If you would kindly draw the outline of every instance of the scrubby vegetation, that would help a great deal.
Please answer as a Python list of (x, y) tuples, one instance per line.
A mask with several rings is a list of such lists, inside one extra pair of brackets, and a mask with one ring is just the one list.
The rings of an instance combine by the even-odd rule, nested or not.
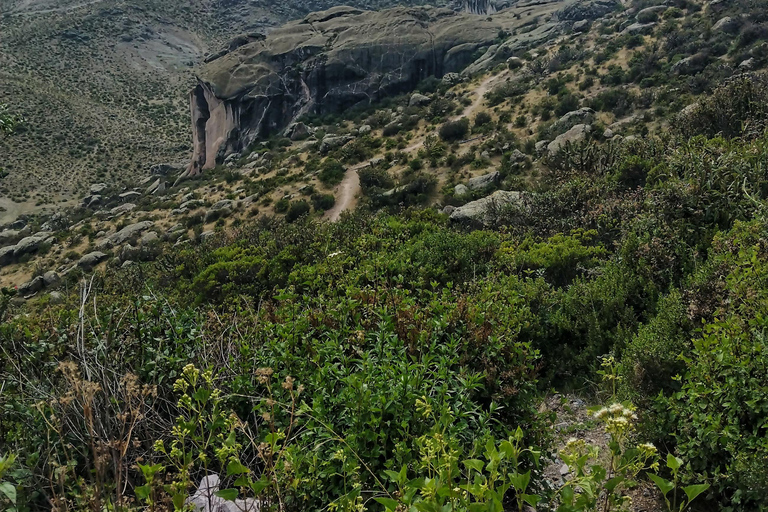
[[(2, 309), (3, 451), (17, 456), (2, 488), (14, 487), (17, 508), (178, 508), (204, 475), (214, 471), (223, 477), (222, 497), (255, 496), (284, 509), (323, 508), (393, 510), (406, 506), (496, 511), (538, 502), (568, 510), (591, 510), (595, 503), (624, 503), (631, 481), (649, 473), (665, 493), (680, 485), (676, 506), (701, 493), (700, 505), (754, 511), (764, 504), (768, 448), (764, 436), (768, 354), (763, 343), (768, 267), (766, 202), (768, 187), (762, 164), (768, 156), (768, 137), (739, 138), (673, 137), (635, 141), (618, 147), (591, 142), (563, 152), (526, 206), (498, 212), (494, 229), (467, 231), (450, 226), (433, 210), (408, 209), (398, 215), (358, 213), (331, 225), (300, 218), (311, 207), (304, 200), (290, 204), (288, 223), (263, 219), (204, 246), (166, 252), (157, 262), (108, 272), (80, 285), (80, 298), (61, 305), (30, 304), (30, 315), (18, 315), (7, 298)], [(552, 447), (547, 417), (537, 411), (542, 395), (552, 388), (584, 388), (604, 377), (611, 399), (629, 401), (595, 413), (613, 438), (607, 462), (579, 440), (558, 451), (574, 476), (561, 489), (548, 489), (541, 469)], [(373, 170), (363, 177), (367, 187), (390, 186)], [(659, 467), (656, 453), (666, 457), (669, 468)], [(585, 462), (594, 456), (604, 470)]]
[[(746, 15), (715, 31), (712, 10), (687, 1), (665, 9), (637, 2), (632, 13), (595, 21), (590, 31), (500, 63), (495, 75), (420, 82), (418, 103), (406, 95), (357, 106), (344, 115), (304, 118), (306, 137), (265, 139), (200, 178), (174, 186), (167, 198), (141, 197), (133, 219), (166, 222), (158, 240), (118, 249), (121, 265), (110, 263), (93, 274), (75, 264), (63, 277), (58, 298), (46, 292), (24, 302), (12, 288), (3, 288), (0, 305), (0, 509), (76, 511), (185, 510), (205, 476), (221, 478), (215, 500), (258, 500), (261, 510), (370, 512), (690, 510), (762, 511), (768, 507), (768, 324), (768, 131), (768, 84), (761, 75), (735, 73), (742, 61), (762, 62), (765, 16), (737, 2)], [(38, 277), (48, 250), (75, 260), (96, 247), (101, 212), (88, 211), (15, 266)], [(356, 171), (360, 183), (359, 207), (332, 223), (320, 220), (343, 197), (333, 192)], [(453, 211), (494, 194), (520, 194), (468, 221), (449, 219)], [(578, 400), (594, 406), (577, 425), (557, 417)], [(629, 22), (657, 23), (640, 33), (623, 32)], [(551, 143), (580, 125), (581, 135), (559, 145)], [(115, 231), (131, 224), (125, 217), (113, 220)], [(0, 127), (17, 123), (0, 112)]]

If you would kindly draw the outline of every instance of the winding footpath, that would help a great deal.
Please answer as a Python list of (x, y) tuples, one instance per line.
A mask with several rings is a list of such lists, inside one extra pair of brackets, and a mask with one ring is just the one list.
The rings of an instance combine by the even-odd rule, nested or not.
[[(358, 171), (371, 164), (367, 161), (348, 168), (343, 180), (334, 191), (336, 201), (333, 207), (325, 213), (324, 218), (332, 222), (336, 222), (343, 212), (353, 208), (361, 189)], [(483, 79), (473, 93), (476, 99), (459, 114), (451, 118), (452, 121), (465, 117), (470, 117), (482, 106), (485, 95), (495, 83), (505, 78), (506, 72), (498, 75), (491, 75)], [(412, 153), (422, 147), (425, 137), (419, 137), (403, 150), (406, 153)]]

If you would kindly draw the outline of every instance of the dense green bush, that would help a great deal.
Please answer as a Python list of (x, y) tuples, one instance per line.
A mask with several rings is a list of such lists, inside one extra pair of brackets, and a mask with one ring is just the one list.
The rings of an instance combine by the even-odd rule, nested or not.
[(328, 158), (320, 164), (319, 171), (320, 169), (319, 178), (324, 185), (331, 186), (340, 183), (343, 179), (346, 171), (343, 165), (338, 161), (332, 158)]
[(292, 222), (309, 213), (310, 211), (310, 206), (308, 202), (304, 200), (301, 200), (292, 202), (286, 214), (286, 219), (288, 222)]
[(440, 138), (448, 142), (458, 141), (465, 138), (469, 132), (469, 119), (465, 118), (462, 118), (456, 121), (449, 121), (440, 126), (439, 132)]
[(748, 76), (736, 78), (715, 90), (712, 95), (701, 100), (681, 113), (674, 125), (675, 129), (686, 138), (701, 134), (711, 138), (718, 135), (728, 138), (745, 136), (751, 138), (763, 136), (768, 116), (768, 82), (764, 77)]

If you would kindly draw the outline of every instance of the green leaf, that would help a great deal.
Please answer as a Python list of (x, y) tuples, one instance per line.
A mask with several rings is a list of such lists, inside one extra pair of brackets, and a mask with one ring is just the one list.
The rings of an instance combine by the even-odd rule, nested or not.
[(391, 470), (383, 470), (384, 473), (390, 481), (394, 482), (398, 482), (399, 480), (399, 473)]
[(389, 498), (374, 498), (375, 500), (376, 501), (383, 505), (384, 505), (387, 510), (395, 510), (397, 507), (398, 503), (396, 500)]
[(522, 474), (515, 473), (509, 477), (516, 491), (522, 493), (526, 490), (528, 486), (530, 481), (531, 475), (530, 471)]
[(9, 482), (5, 481), (0, 482), (0, 491), (7, 496), (7, 497), (15, 506), (17, 498), (17, 492), (15, 486)]
[(613, 492), (614, 490), (624, 479), (622, 476), (618, 476), (608, 480), (605, 485), (606, 490), (609, 492)]
[(667, 466), (674, 471), (675, 471), (680, 468), (683, 462), (680, 458), (674, 457), (671, 453), (667, 455)]
[(247, 473), (249, 472), (249, 469), (244, 466), (237, 460), (233, 460), (228, 463), (227, 469), (227, 476), (237, 475)]
[(438, 512), (437, 504), (433, 502), (421, 501), (414, 504), (414, 507), (420, 512)]
[(482, 460), (476, 459), (468, 459), (463, 461), (463, 463), (469, 470), (473, 469), (480, 473), (482, 473), (485, 464)]
[(469, 512), (484, 512), (487, 510), (488, 506), (487, 504), (480, 502), (473, 502), (469, 504), (468, 508)]
[(541, 499), (541, 497), (537, 495), (525, 494), (523, 494), (522, 497), (525, 502), (532, 507), (536, 507), (538, 503)]
[(269, 487), (270, 483), (268, 480), (262, 479), (252, 483), (250, 486), (254, 493), (258, 496), (262, 491), (268, 487)]
[(172, 499), (174, 506), (175, 510), (183, 510), (185, 502), (185, 495), (182, 493), (177, 493), (175, 494), (174, 494)]
[(149, 498), (151, 491), (151, 486), (149, 485), (142, 485), (144, 486), (139, 486), (135, 488), (135, 493), (137, 498), (141, 500), (145, 500)]
[(237, 497), (240, 492), (236, 489), (229, 488), (231, 489), (223, 489), (214, 493), (217, 496), (227, 501), (234, 501)]
[(703, 484), (692, 485), (682, 488), (686, 494), (688, 498), (688, 502), (691, 502), (702, 493), (707, 490), (710, 486), (710, 484), (705, 483)]
[(657, 486), (665, 497), (667, 493), (668, 493), (674, 488), (674, 484), (662, 478), (657, 475), (650, 473), (646, 474)]

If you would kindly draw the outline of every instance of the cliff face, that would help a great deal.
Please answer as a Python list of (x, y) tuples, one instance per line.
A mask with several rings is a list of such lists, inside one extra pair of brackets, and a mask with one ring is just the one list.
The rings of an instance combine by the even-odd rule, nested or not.
[[(242, 151), (256, 139), (280, 132), (296, 118), (307, 113), (319, 114), (336, 112), (360, 102), (372, 102), (386, 95), (410, 91), (424, 78), (460, 71), (475, 60), (481, 50), (493, 44), (501, 29), (510, 31), (524, 22), (515, 18), (516, 9), (510, 9), (491, 18), (436, 8), (396, 8), (378, 12), (364, 11), (349, 7), (338, 7), (327, 11), (311, 14), (302, 20), (290, 23), (271, 33), (263, 40), (252, 40), (209, 62), (200, 72), (197, 86), (191, 93), (191, 111), (193, 123), (194, 153), (187, 175), (192, 175), (214, 166), (230, 153)], [(539, 13), (552, 13), (562, 2), (536, 5)]]
[(463, 11), (467, 13), (482, 15), (495, 14), (497, 11), (495, 0), (463, 0)]

